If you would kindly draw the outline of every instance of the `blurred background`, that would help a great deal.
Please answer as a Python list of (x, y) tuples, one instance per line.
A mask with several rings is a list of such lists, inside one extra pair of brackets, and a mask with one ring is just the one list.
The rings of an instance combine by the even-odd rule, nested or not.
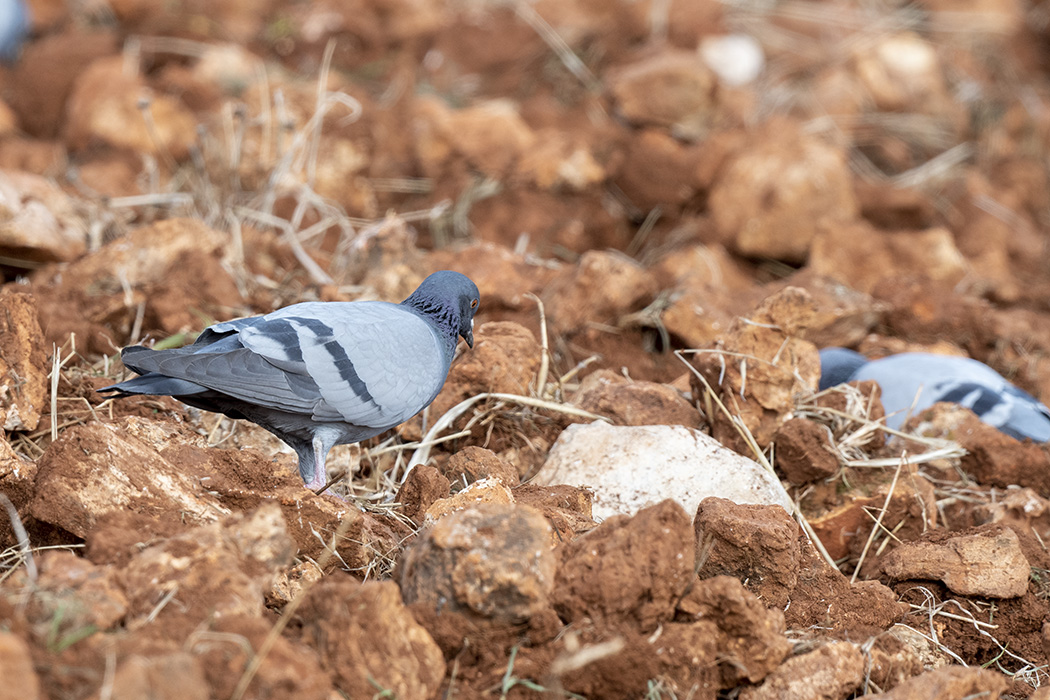
[[(48, 339), (61, 344), (76, 330), (83, 349), (104, 354), (147, 333), (169, 335), (202, 327), (203, 321), (310, 298), (404, 297), (431, 268), (452, 266), (476, 277), (485, 299), (482, 319), (509, 318), (539, 328), (527, 291), (544, 294), (566, 368), (594, 352), (645, 377), (669, 380), (681, 365), (651, 352), (711, 344), (730, 320), (785, 283), (805, 287), (853, 311), (849, 324), (813, 339), (877, 353), (933, 344), (986, 361), (1034, 393), (1050, 393), (1048, 309), (1047, 40), (1050, 6), (1017, 0), (719, 2), (715, 0), (565, 0), (508, 2), (455, 0), (177, 0), (25, 0), (5, 0), (0, 30), (0, 267), (6, 280), (30, 279), (49, 314)], [(115, 268), (113, 253), (56, 276), (54, 264), (84, 260), (114, 240), (141, 250)], [(198, 220), (209, 234), (142, 233), (142, 226), (179, 216)]]

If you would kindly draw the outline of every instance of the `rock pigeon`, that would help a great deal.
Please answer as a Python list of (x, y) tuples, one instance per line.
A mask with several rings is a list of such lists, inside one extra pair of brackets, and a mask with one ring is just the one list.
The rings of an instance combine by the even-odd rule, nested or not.
[(989, 366), (970, 358), (922, 353), (904, 353), (870, 361), (861, 354), (844, 348), (834, 347), (820, 350), (821, 373), (820, 390), (849, 381), (875, 380), (880, 386), (887, 426), (897, 429), (909, 415), (942, 401), (957, 403), (970, 409), (983, 421), (1017, 439), (1029, 438), (1038, 442), (1050, 442), (1050, 409), (1029, 394), (1013, 385)]
[(10, 62), (17, 58), (23, 41), (31, 28), (28, 10), (23, 0), (0, 0), (0, 61)]
[(454, 271), (440, 271), (428, 276), (410, 296), (399, 304), (375, 301), (298, 303), (264, 315), (214, 324), (203, 331), (194, 343), (184, 348), (155, 351), (139, 346), (125, 347), (121, 354), (125, 366), (142, 375), (99, 390), (119, 395), (170, 395), (188, 405), (257, 423), (292, 447), (299, 457), (299, 471), (307, 487), (316, 491), (326, 483), (326, 455), (334, 445), (358, 442), (397, 426), (430, 404), (444, 385), (460, 335), (473, 348), (473, 319), (480, 300), (478, 288), (468, 277)]

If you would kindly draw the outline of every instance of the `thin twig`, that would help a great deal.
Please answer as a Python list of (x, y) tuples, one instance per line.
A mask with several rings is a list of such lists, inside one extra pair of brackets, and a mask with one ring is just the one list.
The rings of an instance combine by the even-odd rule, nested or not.
[(538, 311), (540, 317), (541, 351), (540, 369), (538, 374), (536, 394), (542, 398), (545, 394), (546, 383), (549, 370), (549, 350), (548, 333), (544, 306), (542, 301), (535, 295), (530, 292), (524, 295), (537, 303)]
[(6, 509), (13, 530), (16, 536), (19, 548), (25, 560), (26, 572), (31, 583), (36, 584), (38, 573), (27, 533), (17, 510), (6, 494), (0, 492), (0, 502)]
[[(448, 410), (434, 425), (424, 437), (422, 446), (413, 453), (409, 463), (409, 471), (416, 465), (425, 463), (429, 458), (429, 449), (436, 435), (447, 428), (473, 405), (483, 400), (494, 399), (552, 411), (592, 420), (600, 420), (608, 422), (608, 418), (601, 416), (570, 406), (540, 399), (520, 395), (492, 392), (478, 394), (463, 401)], [(408, 470), (402, 480), (407, 477)]]
[(586, 89), (599, 92), (602, 86), (594, 75), (548, 22), (538, 14), (531, 3), (524, 0), (519, 0), (515, 5), (515, 13), (531, 27), (548, 45), (570, 73), (578, 79)]
[(904, 466), (905, 462), (903, 458), (898, 465), (891, 483), (889, 491), (886, 496), (883, 506), (877, 519), (866, 541), (855, 569), (851, 577), (850, 584), (855, 583), (870, 546), (872, 543), (876, 534), (879, 530), (890, 503), (901, 471)]

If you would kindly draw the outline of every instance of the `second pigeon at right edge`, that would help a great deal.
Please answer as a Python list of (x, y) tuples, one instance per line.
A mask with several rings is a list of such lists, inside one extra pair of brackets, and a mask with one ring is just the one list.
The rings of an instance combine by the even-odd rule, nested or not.
[(1034, 397), (1012, 384), (989, 366), (970, 358), (923, 353), (904, 353), (873, 360), (846, 348), (832, 347), (820, 350), (821, 368), (820, 390), (851, 381), (873, 380), (879, 384), (888, 428), (899, 429), (907, 417), (939, 402), (953, 402), (970, 409), (984, 422), (1015, 438), (1044, 442), (1050, 441), (1050, 409)]

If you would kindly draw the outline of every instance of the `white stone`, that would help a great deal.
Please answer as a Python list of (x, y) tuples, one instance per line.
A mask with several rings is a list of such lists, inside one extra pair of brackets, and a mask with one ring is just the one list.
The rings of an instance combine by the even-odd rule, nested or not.
[(692, 515), (703, 498), (716, 496), (742, 504), (776, 504), (793, 513), (792, 501), (776, 477), (757, 463), (730, 450), (713, 438), (697, 430), (680, 426), (613, 426), (603, 421), (589, 424), (573, 424), (564, 430), (552, 448), (546, 461), (531, 482), (540, 485), (566, 484), (586, 487), (593, 492), (593, 515), (598, 520), (617, 514), (633, 514), (643, 508), (669, 498), (678, 502)]
[(700, 55), (705, 64), (717, 75), (722, 84), (733, 87), (743, 86), (754, 81), (762, 72), (765, 62), (765, 57), (761, 46), (753, 37), (742, 34), (731, 34), (705, 37), (701, 42), (699, 48)]

